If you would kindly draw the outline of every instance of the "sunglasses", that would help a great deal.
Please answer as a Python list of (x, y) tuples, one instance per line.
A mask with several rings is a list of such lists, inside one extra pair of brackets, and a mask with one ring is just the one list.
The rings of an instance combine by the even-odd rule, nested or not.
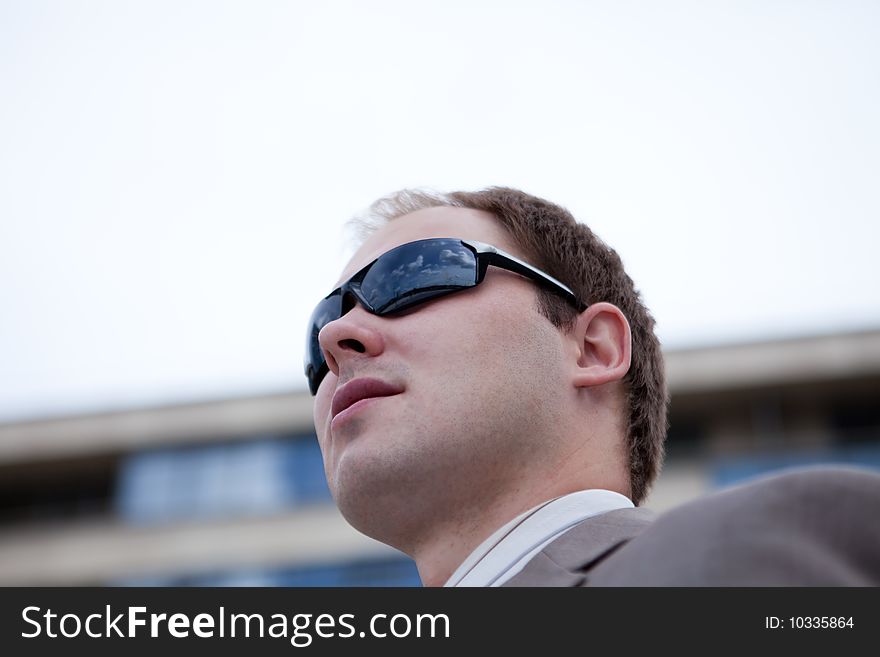
[(436, 238), (410, 242), (390, 250), (368, 264), (319, 302), (309, 321), (306, 346), (305, 371), (311, 393), (315, 395), (321, 382), (329, 370), (318, 340), (319, 331), (327, 324), (340, 318), (360, 302), (365, 310), (379, 316), (391, 315), (449, 294), (474, 287), (483, 282), (489, 265), (505, 269), (527, 277), (546, 289), (556, 292), (581, 312), (587, 307), (568, 287), (549, 275), (525, 262), (490, 245), (475, 241), (446, 238)]

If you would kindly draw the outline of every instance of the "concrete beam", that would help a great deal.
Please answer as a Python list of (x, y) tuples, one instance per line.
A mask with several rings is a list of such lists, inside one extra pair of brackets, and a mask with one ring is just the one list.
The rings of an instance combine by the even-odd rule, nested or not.
[(28, 528), (7, 527), (0, 531), (0, 586), (82, 585), (111, 583), (126, 578), (219, 572), (251, 568), (312, 566), (362, 558), (392, 556), (400, 553), (355, 531), (331, 504), (270, 517), (156, 526), (128, 526), (110, 520)]

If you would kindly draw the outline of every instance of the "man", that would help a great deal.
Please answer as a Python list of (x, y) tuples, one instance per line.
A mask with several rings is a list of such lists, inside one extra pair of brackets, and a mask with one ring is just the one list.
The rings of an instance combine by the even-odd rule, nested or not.
[[(406, 191), (378, 201), (371, 210), (374, 225), (340, 277), (339, 287), (318, 304), (309, 326), (306, 371), (315, 400), (314, 417), (330, 489), (343, 515), (355, 528), (412, 556), (425, 585), (744, 584), (742, 571), (774, 560), (759, 550), (742, 562), (717, 545), (726, 538), (773, 528), (807, 541), (824, 531), (809, 512), (789, 527), (784, 519), (793, 494), (819, 487), (821, 500), (846, 501), (856, 513), (880, 512), (880, 478), (860, 472), (812, 472), (770, 481), (769, 490), (749, 486), (658, 519), (639, 507), (662, 466), (667, 400), (662, 357), (652, 319), (616, 253), (561, 207), (510, 188), (492, 189), (443, 195)], [(761, 571), (757, 583), (864, 583), (880, 571), (876, 553), (852, 555), (850, 543), (880, 545), (879, 528), (827, 548), (831, 557)], [(767, 514), (759, 495), (782, 500)], [(850, 516), (838, 513), (836, 518), (849, 527)], [(865, 501), (864, 487), (874, 488)]]

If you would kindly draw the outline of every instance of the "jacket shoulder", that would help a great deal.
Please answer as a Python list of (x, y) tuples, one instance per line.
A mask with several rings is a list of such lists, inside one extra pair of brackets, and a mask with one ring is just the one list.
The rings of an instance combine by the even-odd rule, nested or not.
[(861, 469), (821, 467), (797, 470), (769, 476), (700, 498), (659, 516), (656, 521), (589, 572), (586, 584), (616, 586), (701, 586), (880, 585), (880, 497), (880, 475)]

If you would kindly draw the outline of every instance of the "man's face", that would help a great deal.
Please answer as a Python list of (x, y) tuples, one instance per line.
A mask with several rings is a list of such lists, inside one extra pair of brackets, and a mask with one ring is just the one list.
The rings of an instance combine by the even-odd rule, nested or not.
[[(479, 286), (434, 300), (397, 315), (379, 318), (358, 305), (322, 330), (319, 339), (330, 369), (315, 395), (314, 418), (329, 486), (339, 507), (351, 524), (370, 536), (408, 551), (424, 532), (491, 501), (503, 491), (510, 491), (547, 448), (548, 431), (563, 402), (563, 335), (536, 310), (536, 289), (530, 280), (492, 266)], [(380, 255), (401, 244), (425, 238), (448, 237), (484, 241), (522, 258), (522, 253), (491, 214), (468, 209), (442, 207), (423, 210), (393, 220), (371, 235), (350, 260), (338, 282), (342, 282)], [(365, 399), (334, 416), (333, 397), (338, 390), (337, 411), (346, 386), (368, 379), (380, 381), (397, 394)]]

